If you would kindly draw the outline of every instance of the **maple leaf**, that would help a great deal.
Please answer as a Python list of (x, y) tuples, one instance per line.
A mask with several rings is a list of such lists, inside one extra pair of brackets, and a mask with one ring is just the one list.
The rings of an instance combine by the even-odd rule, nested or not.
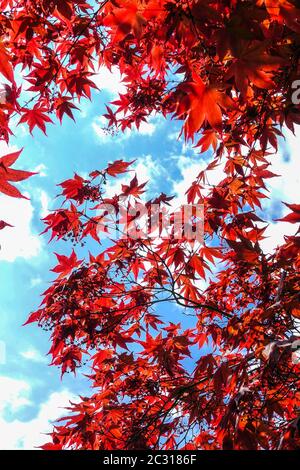
[(67, 97), (61, 97), (56, 100), (55, 104), (56, 114), (62, 124), (63, 115), (66, 114), (75, 122), (74, 116), (73, 115), (72, 110), (77, 109), (79, 109), (75, 104), (71, 102), (71, 98)]
[(238, 53), (238, 57), (234, 60), (227, 73), (225, 78), (230, 78), (234, 76), (236, 85), (244, 97), (247, 95), (248, 89), (250, 82), (260, 88), (270, 89), (274, 85), (273, 78), (273, 73), (278, 70), (280, 66), (284, 65), (285, 61), (282, 57), (268, 55), (265, 50), (265, 45), (258, 41), (257, 44), (251, 45), (246, 44), (244, 47), (241, 47)]
[(90, 79), (91, 73), (87, 71), (88, 72), (80, 72), (75, 70), (65, 75), (67, 76), (65, 78), (60, 84), (61, 92), (65, 92), (65, 91), (69, 92), (72, 96), (76, 95), (79, 101), (83, 95), (91, 100), (91, 89), (98, 89), (97, 85)]
[(142, 31), (142, 27), (146, 22), (141, 12), (142, 3), (138, 0), (122, 0), (122, 2), (110, 2), (115, 4), (110, 14), (105, 17), (104, 24), (106, 26), (112, 26), (116, 27), (114, 33), (114, 40), (119, 41), (123, 40), (132, 30), (136, 36), (140, 37)]
[(20, 151), (14, 152), (1, 157), (0, 160), (0, 192), (1, 192), (11, 197), (22, 198), (29, 199), (24, 196), (21, 193), (16, 187), (9, 183), (10, 181), (15, 182), (22, 181), (36, 174), (35, 172), (31, 172), (22, 170), (17, 170), (10, 167), (13, 165), (19, 157), (22, 151), (22, 148)]
[(40, 319), (41, 313), (40, 311), (36, 311), (38, 312), (34, 312), (31, 314), (29, 316), (25, 323), (22, 325), (24, 326), (31, 323), (38, 321)]
[(186, 95), (180, 100), (176, 110), (176, 115), (180, 118), (187, 116), (184, 126), (185, 137), (193, 139), (194, 134), (201, 128), (205, 120), (210, 124), (213, 129), (220, 130), (222, 126), (222, 109), (227, 109), (233, 107), (233, 100), (227, 95), (214, 86), (212, 85), (205, 85), (200, 76), (198, 76), (194, 71), (192, 75), (193, 81), (191, 82), (187, 82), (179, 85), (178, 89)]
[(203, 134), (201, 138), (195, 146), (196, 147), (200, 147), (201, 149), (201, 153), (207, 152), (206, 151), (212, 146), (215, 151), (217, 147), (217, 138), (216, 134), (214, 130), (208, 130), (203, 132)]
[(128, 171), (128, 167), (136, 160), (134, 160), (130, 162), (125, 162), (122, 160), (117, 160), (110, 164), (109, 164), (105, 171), (111, 176), (115, 177), (116, 176), (119, 174), (120, 174), (124, 173)]
[(293, 316), (298, 319), (300, 319), (300, 308), (293, 308), (291, 312), (292, 316)]
[(47, 109), (43, 108), (35, 107), (32, 109), (25, 109), (23, 110), (23, 114), (18, 124), (24, 123), (28, 123), (30, 133), (32, 134), (33, 129), (37, 126), (46, 136), (46, 124), (44, 123), (53, 123), (52, 119), (47, 115)]
[(293, 4), (285, 0), (278, 0), (280, 4), (280, 15), (281, 15), (283, 19), (289, 27), (292, 30), (299, 34), (300, 32), (300, 9), (295, 7)]
[(0, 230), (4, 229), (6, 227), (13, 227), (12, 225), (2, 220), (0, 220)]
[(236, 259), (244, 261), (250, 264), (254, 264), (254, 265), (259, 263), (259, 256), (257, 250), (246, 240), (241, 241), (243, 242), (239, 242), (231, 240), (227, 240), (228, 245), (234, 250)]
[(131, 196), (138, 197), (145, 192), (143, 189), (147, 183), (147, 182), (144, 183), (140, 185), (139, 186), (138, 182), (136, 174), (133, 179), (130, 181), (129, 185), (122, 184), (121, 186), (122, 188), (122, 195), (127, 196)]
[(145, 270), (145, 268), (144, 264), (141, 260), (137, 259), (132, 263), (131, 268), (131, 270), (134, 276), (135, 280), (139, 279), (138, 278), (139, 272), (141, 270)]
[(111, 127), (117, 124), (117, 119), (114, 112), (113, 112), (111, 108), (106, 105), (107, 113), (103, 115), (108, 121), (108, 127)]
[(101, 364), (105, 361), (109, 359), (113, 356), (114, 350), (110, 349), (106, 349), (108, 350), (101, 350), (96, 353), (91, 359), (93, 360), (93, 365), (99, 366)]
[(189, 262), (189, 265), (193, 267), (200, 277), (204, 279), (206, 278), (205, 273), (204, 267), (207, 268), (208, 268), (207, 264), (198, 256), (194, 254)]
[(13, 68), (10, 62), (9, 54), (7, 52), (5, 48), (1, 42), (0, 43), (0, 72), (5, 78), (11, 82), (14, 82), (14, 77)]
[(88, 182), (83, 178), (75, 173), (74, 178), (72, 179), (67, 180), (59, 184), (63, 189), (62, 195), (66, 197), (68, 199), (77, 199), (84, 187), (84, 183)]
[(49, 442), (48, 443), (41, 445), (40, 448), (46, 451), (55, 451), (62, 450), (63, 448), (61, 444), (56, 444)]
[(280, 9), (280, 5), (282, 2), (282, 0), (259, 0), (257, 5), (261, 5), (265, 4), (265, 6), (269, 14), (273, 17), (273, 15), (276, 19), (279, 17)]
[(194, 181), (190, 187), (186, 192), (185, 194), (187, 195), (187, 201), (189, 204), (195, 202), (197, 197), (200, 198), (201, 196), (201, 189), (203, 189), (203, 185), (202, 187), (197, 181)]
[(165, 63), (164, 58), (164, 53), (162, 45), (156, 44), (154, 44), (151, 50), (151, 64), (157, 74), (163, 72), (164, 67)]
[(82, 263), (82, 260), (78, 260), (75, 252), (73, 248), (71, 255), (69, 257), (55, 253), (56, 256), (59, 262), (59, 264), (55, 267), (50, 270), (56, 273), (60, 273), (57, 279), (61, 279), (69, 275), (72, 270), (77, 267)]
[(53, 15), (65, 22), (68, 27), (72, 30), (72, 22), (71, 22), (73, 11), (72, 6), (72, 2), (70, 2), (63, 0), (58, 0), (56, 2), (55, 1), (56, 7), (53, 13)]
[(284, 203), (288, 208), (292, 210), (292, 212), (284, 217), (280, 219), (276, 219), (277, 221), (281, 221), (293, 223), (300, 223), (300, 204), (292, 204)]

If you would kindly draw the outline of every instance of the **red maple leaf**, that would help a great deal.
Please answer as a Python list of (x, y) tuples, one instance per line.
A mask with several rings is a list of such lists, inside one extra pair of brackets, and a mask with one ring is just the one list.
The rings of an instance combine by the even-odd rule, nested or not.
[(187, 115), (184, 126), (185, 137), (193, 139), (194, 135), (202, 126), (205, 121), (209, 123), (213, 129), (220, 130), (222, 123), (222, 109), (233, 108), (233, 100), (220, 89), (221, 88), (214, 85), (205, 85), (200, 76), (193, 72), (192, 76), (193, 81), (183, 83), (177, 88), (184, 93), (184, 97), (179, 102), (176, 111), (176, 115), (180, 118), (186, 117)]
[(28, 124), (31, 135), (33, 130), (36, 126), (40, 129), (41, 129), (44, 134), (46, 134), (46, 123), (53, 123), (52, 119), (48, 116), (46, 108), (41, 108), (37, 106), (36, 106), (32, 109), (25, 109), (23, 110), (23, 114), (18, 124), (25, 123), (25, 122)]
[(64, 277), (68, 276), (74, 268), (79, 266), (81, 264), (82, 260), (78, 260), (76, 254), (74, 250), (72, 250), (72, 252), (70, 256), (69, 257), (55, 253), (56, 256), (59, 262), (59, 264), (53, 268), (52, 267), (52, 272), (59, 273), (58, 279), (62, 279)]
[(0, 42), (0, 72), (5, 78), (11, 82), (14, 82), (14, 77), (13, 68), (10, 61), (9, 55), (4, 47)]
[(17, 170), (10, 167), (12, 166), (19, 157), (22, 151), (22, 150), (0, 157), (0, 192), (12, 197), (28, 199), (22, 195), (18, 189), (9, 182), (19, 182), (24, 180), (37, 173), (21, 170)]
[(128, 171), (128, 167), (136, 160), (134, 160), (130, 162), (126, 162), (122, 160), (117, 160), (110, 164), (109, 164), (105, 171), (111, 176), (115, 177), (116, 176), (119, 174), (120, 174), (124, 173)]
[(12, 225), (2, 220), (0, 220), (0, 230), (4, 229), (6, 227), (13, 227)]
[(284, 203), (288, 208), (292, 210), (292, 212), (280, 219), (276, 219), (276, 220), (293, 223), (300, 223), (300, 204), (292, 204)]

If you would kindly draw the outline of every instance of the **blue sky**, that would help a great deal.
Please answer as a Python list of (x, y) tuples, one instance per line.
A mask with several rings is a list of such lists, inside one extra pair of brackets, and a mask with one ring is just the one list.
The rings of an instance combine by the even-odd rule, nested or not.
[[(140, 183), (149, 180), (151, 194), (165, 192), (176, 196), (179, 204), (185, 191), (205, 164), (206, 157), (200, 155), (189, 145), (177, 140), (180, 123), (153, 116), (147, 124), (143, 124), (139, 132), (133, 131), (114, 136), (107, 135), (102, 130), (103, 122), (101, 115), (105, 112), (104, 103), (113, 99), (122, 88), (117, 72), (102, 71), (96, 79), (102, 93), (95, 92), (92, 103), (86, 101), (81, 104), (82, 112), (75, 112), (76, 124), (67, 118), (62, 125), (49, 125), (46, 137), (37, 129), (32, 139), (25, 126), (18, 126), (8, 148), (5, 144), (0, 143), (0, 156), (17, 148), (25, 147), (16, 167), (40, 172), (18, 187), (29, 197), (30, 201), (15, 199), (0, 195), (0, 218), (15, 226), (0, 231), (0, 387), (0, 428), (2, 449), (23, 448), (29, 449), (42, 444), (46, 439), (41, 433), (51, 430), (50, 422), (63, 413), (62, 407), (79, 394), (89, 394), (89, 384), (80, 376), (65, 375), (61, 382), (59, 369), (48, 366), (48, 360), (45, 356), (49, 348), (48, 334), (33, 325), (21, 327), (30, 312), (38, 307), (40, 294), (45, 290), (53, 276), (48, 270), (56, 264), (53, 250), (69, 254), (70, 248), (61, 243), (48, 244), (48, 236), (38, 236), (43, 229), (41, 218), (58, 205), (55, 197), (58, 191), (56, 184), (72, 176), (74, 171), (85, 177), (92, 170), (104, 167), (107, 162), (122, 158), (128, 161), (137, 158), (135, 168)], [(283, 233), (294, 233), (290, 223), (273, 223), (273, 219), (283, 214), (285, 209), (281, 202), (299, 202), (298, 139), (290, 133), (274, 160), (273, 171), (283, 176), (269, 181), (272, 202), (265, 201), (264, 216), (270, 223), (267, 234), (269, 238), (263, 242), (264, 250), (270, 251), (283, 240)], [(210, 184), (217, 183), (222, 176), (222, 168), (218, 168), (210, 175)], [(181, 321), (179, 309), (169, 307), (169, 311), (176, 321)]]

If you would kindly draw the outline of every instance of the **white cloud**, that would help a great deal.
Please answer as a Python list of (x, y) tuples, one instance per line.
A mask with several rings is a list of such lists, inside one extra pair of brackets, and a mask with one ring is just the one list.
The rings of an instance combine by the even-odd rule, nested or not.
[(22, 380), (18, 380), (8, 377), (0, 376), (0, 414), (6, 411), (15, 412), (24, 406), (30, 405), (31, 403), (29, 399), (30, 391), (30, 387), (26, 382)]
[(181, 132), (177, 131), (173, 131), (167, 134), (167, 139), (171, 141), (178, 141), (179, 139), (179, 133)]
[[(295, 234), (297, 228), (293, 224), (281, 222), (275, 222), (274, 219), (282, 217), (290, 211), (282, 203), (282, 201), (290, 203), (300, 203), (300, 198), (299, 143), (300, 126), (297, 126), (295, 137), (290, 131), (286, 135), (286, 144), (279, 150), (277, 154), (271, 157), (271, 171), (281, 176), (269, 179), (267, 185), (270, 192), (268, 195), (269, 199), (263, 200), (264, 218), (268, 221), (269, 225), (264, 234), (266, 238), (261, 243), (262, 249), (266, 252), (271, 252), (278, 246), (284, 242), (284, 235), (291, 235)], [(173, 191), (177, 196), (174, 205), (177, 206), (186, 202), (185, 192), (191, 185), (200, 171), (207, 166), (207, 159), (200, 159), (196, 162), (194, 157), (189, 157), (184, 155), (174, 157), (181, 174), (181, 178), (173, 182)], [(223, 165), (220, 165), (212, 171), (207, 172), (208, 181), (210, 185), (215, 185), (225, 177)], [(203, 191), (204, 195), (208, 191)]]
[(30, 288), (33, 288), (42, 283), (42, 279), (39, 277), (34, 277), (36, 278), (32, 278), (30, 281)]
[[(140, 157), (139, 161), (129, 167), (131, 170), (119, 177), (110, 180), (106, 187), (106, 197), (112, 197), (117, 194), (121, 194), (122, 190), (122, 185), (128, 185), (133, 178), (135, 174), (136, 174), (139, 185), (148, 182), (148, 183), (145, 187), (145, 199), (143, 198), (144, 194), (142, 194), (140, 198), (140, 202), (144, 202), (146, 198), (148, 198), (149, 194), (146, 190), (152, 187), (151, 186), (156, 184), (159, 178), (165, 173), (165, 169), (161, 166), (159, 162), (155, 161), (151, 155), (148, 155)], [(117, 236), (117, 234), (110, 230), (109, 235), (110, 237)], [(103, 239), (106, 236), (103, 232), (100, 237)]]
[(270, 190), (269, 199), (264, 201), (264, 207), (270, 224), (265, 233), (266, 238), (262, 243), (263, 250), (267, 252), (272, 252), (278, 246), (284, 243), (284, 235), (294, 235), (297, 229), (295, 224), (280, 222), (275, 222), (273, 218), (281, 218), (291, 211), (281, 202), (294, 203), (300, 203), (300, 194), (299, 190), (300, 186), (299, 157), (299, 144), (300, 126), (297, 125), (295, 137), (289, 130), (286, 134), (286, 145), (279, 150), (278, 154), (271, 157), (271, 171), (281, 176), (268, 180), (268, 189)]
[(149, 181), (149, 183), (155, 183), (155, 179), (161, 175), (164, 169), (151, 155), (144, 156), (135, 164), (134, 169), (137, 175), (138, 180), (140, 184)]
[(98, 140), (102, 143), (108, 142), (113, 140), (115, 142), (121, 142), (130, 138), (131, 137), (140, 135), (145, 136), (153, 136), (157, 128), (157, 126), (161, 118), (157, 115), (150, 115), (147, 121), (148, 122), (142, 121), (138, 130), (134, 125), (131, 129), (127, 128), (124, 132), (119, 131), (116, 133), (106, 130), (107, 126), (107, 119), (103, 116), (99, 116), (92, 122), (92, 126), (93, 130), (96, 135)]
[(172, 192), (177, 195), (175, 203), (177, 207), (181, 204), (186, 203), (186, 198), (185, 193), (192, 184), (196, 177), (199, 173), (203, 167), (203, 162), (199, 161), (196, 162), (192, 159), (188, 157), (182, 156), (176, 156), (177, 166), (181, 173), (181, 178), (173, 182), (173, 188)]
[(101, 66), (93, 77), (94, 82), (101, 91), (103, 90), (108, 92), (116, 97), (117, 97), (119, 93), (125, 93), (126, 89), (123, 83), (118, 67), (112, 67), (111, 72), (107, 67)]
[(282, 146), (277, 155), (271, 156), (271, 171), (281, 176), (278, 178), (271, 178), (268, 185), (271, 190), (271, 196), (279, 200), (283, 200), (286, 202), (295, 202), (295, 198), (300, 198), (299, 190), (300, 186), (299, 157), (299, 151), (300, 147), (299, 142), (300, 126), (297, 126), (295, 136), (289, 131), (286, 136), (285, 146)]
[(264, 233), (265, 239), (261, 241), (261, 247), (265, 253), (270, 253), (279, 246), (283, 244), (285, 235), (294, 235), (296, 231), (295, 227), (293, 224), (282, 222), (274, 223), (276, 222), (271, 222)]
[(0, 231), (0, 244), (1, 248), (0, 253), (0, 260), (3, 260), (11, 262), (20, 257), (25, 259), (29, 259), (38, 255), (41, 249), (41, 240), (39, 236), (32, 233), (31, 226), (34, 210), (33, 206), (29, 200), (12, 198), (4, 195), (0, 195), (0, 218), (14, 227), (7, 227)]
[(155, 161), (151, 155), (143, 156), (129, 168), (131, 170), (120, 177), (115, 179), (114, 182), (110, 181), (106, 188), (106, 196), (111, 197), (122, 192), (121, 187), (123, 184), (128, 185), (136, 173), (138, 182), (140, 184), (150, 181), (149, 183), (145, 188), (145, 189), (156, 182), (158, 177), (162, 175), (165, 170), (159, 163), (160, 162)]
[(4, 155), (15, 152), (19, 149), (18, 148), (16, 145), (8, 146), (6, 142), (2, 141), (0, 141), (0, 157), (2, 157)]
[(47, 176), (47, 171), (46, 173), (47, 167), (42, 163), (41, 163), (31, 170), (33, 172), (38, 173), (38, 176), (43, 177)]
[(142, 135), (152, 136), (154, 133), (156, 129), (156, 126), (153, 121), (152, 123), (150, 118), (149, 122), (144, 122), (144, 121), (140, 124), (139, 129), (135, 132), (137, 132)]
[(97, 117), (92, 123), (92, 126), (93, 130), (97, 137), (100, 142), (104, 142), (110, 140), (113, 136), (106, 130), (107, 122), (106, 118), (103, 116), (99, 116), (101, 117)]
[(45, 190), (40, 189), (39, 191), (40, 197), (40, 205), (41, 203), (40, 215), (43, 219), (44, 218), (50, 213), (49, 208), (51, 200), (48, 194)]
[[(0, 193), (0, 219), (14, 226), (12, 227), (7, 227), (0, 231), (0, 260), (10, 261), (11, 262), (20, 257), (28, 259), (39, 254), (41, 246), (41, 242), (39, 237), (31, 232), (31, 225), (34, 209), (30, 201), (23, 199), (12, 198)], [(0, 142), (0, 156), (11, 153), (17, 150), (16, 146), (9, 146), (4, 142)]]
[(33, 362), (40, 363), (47, 363), (47, 359), (37, 350), (34, 348), (32, 347), (28, 349), (19, 353), (25, 359)]
[[(184, 155), (171, 157), (176, 160), (177, 166), (181, 173), (181, 178), (174, 181), (173, 186), (172, 193), (178, 196), (172, 202), (173, 207), (178, 207), (182, 204), (186, 204), (187, 202), (186, 196), (185, 194), (186, 192), (195, 180), (198, 174), (207, 167), (209, 160), (201, 158), (199, 155), (197, 159)], [(219, 164), (214, 170), (207, 172), (207, 177), (210, 185), (216, 185), (226, 176), (224, 172), (224, 164)], [(209, 189), (204, 189), (203, 192), (204, 195), (208, 193)]]
[(28, 406), (32, 405), (30, 398), (32, 390), (28, 383), (23, 380), (19, 380), (7, 377), (0, 377), (0, 430), (1, 434), (0, 449), (3, 450), (26, 449), (26, 450), (33, 449), (41, 445), (50, 440), (46, 434), (52, 431), (52, 424), (54, 420), (63, 415), (68, 414), (64, 408), (69, 405), (69, 400), (73, 401), (74, 397), (69, 390), (65, 389), (51, 394), (45, 402), (40, 405), (38, 413), (36, 417), (28, 421), (22, 421), (18, 419), (14, 419), (14, 414)]

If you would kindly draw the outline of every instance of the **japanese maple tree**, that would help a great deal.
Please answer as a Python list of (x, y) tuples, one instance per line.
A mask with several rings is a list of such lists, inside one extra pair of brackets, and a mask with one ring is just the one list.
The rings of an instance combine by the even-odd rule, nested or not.
[[(285, 125), (293, 132), (295, 124), (300, 124), (300, 111), (293, 97), (293, 83), (299, 76), (300, 40), (300, 9), (296, 0), (114, 0), (98, 2), (53, 0), (0, 1), (0, 72), (6, 79), (5, 102), (0, 105), (0, 127), (2, 139), (9, 141), (14, 116), (32, 132), (37, 128), (45, 132), (56, 116), (61, 122), (65, 115), (71, 118), (83, 97), (91, 98), (95, 74), (100, 66), (119, 68), (126, 90), (117, 100), (107, 104), (107, 130), (122, 131), (140, 124), (156, 113), (182, 121), (183, 138), (194, 142), (200, 153), (210, 151), (211, 157), (206, 170), (199, 173), (185, 195), (187, 204), (204, 205), (204, 241), (199, 243), (171, 232), (168, 237), (154, 236), (148, 226), (146, 236), (111, 237), (108, 248), (100, 243), (119, 218), (118, 230), (128, 232), (141, 220), (138, 208), (142, 197), (146, 208), (156, 205), (163, 211), (171, 204), (171, 197), (162, 193), (154, 199), (147, 198), (147, 186), (139, 182), (132, 169), (132, 162), (119, 161), (95, 170), (85, 179), (77, 175), (61, 184), (64, 205), (46, 217), (45, 223), (52, 240), (63, 239), (72, 244), (69, 256), (57, 254), (56, 278), (45, 293), (42, 306), (27, 319), (51, 332), (51, 363), (60, 367), (62, 374), (75, 371), (84, 365), (94, 391), (70, 405), (68, 415), (56, 424), (46, 449), (292, 449), (300, 447), (300, 426), (299, 365), (293, 354), (299, 343), (300, 238), (299, 234), (300, 206), (297, 201), (287, 202), (290, 213), (282, 220), (295, 224), (295, 236), (286, 236), (284, 244), (268, 254), (261, 247), (266, 225), (257, 213), (267, 195), (267, 180), (276, 176), (270, 167)], [(21, 195), (11, 183), (23, 180), (32, 174), (11, 168), (19, 154), (10, 154), (0, 159), (0, 191), (17, 198)], [(124, 173), (131, 176), (129, 184), (124, 183), (118, 194), (111, 196), (106, 193), (110, 181)], [(76, 245), (88, 244), (91, 237), (98, 246), (97, 251), (82, 259), (76, 252)], [(222, 164), (225, 177), (215, 186), (209, 185), (209, 173)], [(181, 321), (182, 313), (190, 316), (192, 325), (186, 329)], [(171, 304), (178, 305), (177, 314), (167, 315)], [(164, 305), (165, 315), (157, 315), (156, 304)], [(175, 220), (176, 212), (171, 209), (170, 220)], [(0, 228), (12, 230), (1, 221)], [(155, 230), (160, 229), (159, 217)]]

